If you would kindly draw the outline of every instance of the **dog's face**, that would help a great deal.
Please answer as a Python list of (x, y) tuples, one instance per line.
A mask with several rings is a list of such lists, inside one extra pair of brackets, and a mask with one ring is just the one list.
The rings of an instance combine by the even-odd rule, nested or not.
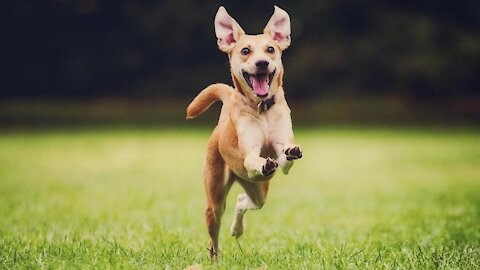
[(286, 49), (290, 44), (290, 20), (288, 14), (281, 9), (275, 6), (275, 11), (264, 30), (264, 33), (259, 35), (246, 35), (242, 28), (238, 24), (226, 11), (223, 7), (220, 7), (215, 18), (215, 29), (219, 48), (229, 55), (231, 70), (234, 80), (236, 80), (244, 94), (252, 100), (257, 101), (261, 101), (274, 95), (281, 83), (281, 77), (283, 74), (283, 67), (281, 59), (282, 51)]
[(279, 47), (271, 37), (265, 34), (260, 35), (243, 35), (232, 50), (230, 56), (231, 70), (237, 80), (241, 84), (244, 91), (251, 92), (260, 99), (266, 98), (274, 92), (278, 87), (278, 73), (282, 68), (281, 55), (281, 51)]

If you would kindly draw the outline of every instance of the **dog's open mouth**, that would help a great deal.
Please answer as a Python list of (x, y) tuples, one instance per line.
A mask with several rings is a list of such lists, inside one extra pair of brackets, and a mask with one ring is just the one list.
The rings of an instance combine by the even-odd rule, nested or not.
[(243, 75), (245, 80), (250, 88), (251, 88), (257, 97), (263, 98), (267, 97), (269, 93), (269, 89), (276, 70), (276, 68), (274, 71), (270, 73), (264, 72), (259, 72), (255, 74), (251, 74), (247, 72), (243, 71)]

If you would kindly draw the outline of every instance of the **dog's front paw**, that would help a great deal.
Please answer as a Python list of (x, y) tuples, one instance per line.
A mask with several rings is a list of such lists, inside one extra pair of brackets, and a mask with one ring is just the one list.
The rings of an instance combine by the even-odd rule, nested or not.
[(278, 164), (276, 161), (269, 157), (268, 158), (267, 156), (265, 165), (263, 165), (262, 170), (263, 177), (264, 176), (268, 176), (274, 173), (278, 166)]
[(284, 152), (288, 161), (302, 158), (303, 155), (301, 150), (299, 146), (292, 146), (294, 147), (290, 147), (286, 149), (285, 150)]

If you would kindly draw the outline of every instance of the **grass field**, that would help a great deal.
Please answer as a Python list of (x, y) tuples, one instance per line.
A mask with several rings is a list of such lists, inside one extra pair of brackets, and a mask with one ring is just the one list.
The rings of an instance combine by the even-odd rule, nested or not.
[(204, 269), (476, 269), (480, 267), (480, 134), (478, 130), (446, 129), (328, 128), (297, 130), (296, 139), (304, 148), (304, 158), (297, 162), (288, 176), (277, 175), (273, 180), (267, 204), (262, 210), (249, 212), (246, 216), (247, 226), (244, 236), (237, 243), (229, 234), (235, 198), (241, 191), (237, 185), (230, 193), (220, 239), (222, 254), (218, 264), (210, 265), (208, 254), (208, 239), (203, 218), (205, 196), (201, 174), (208, 130), (92, 129), (73, 131), (4, 132), (0, 134), (0, 268), (142, 268), (181, 269), (198, 263)]

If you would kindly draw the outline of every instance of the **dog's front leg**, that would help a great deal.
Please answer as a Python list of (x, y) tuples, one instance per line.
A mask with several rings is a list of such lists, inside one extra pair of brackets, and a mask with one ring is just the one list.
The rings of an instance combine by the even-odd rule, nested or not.
[(302, 157), (302, 152), (300, 146), (294, 144), (294, 137), (292, 128), (291, 119), (289, 114), (285, 114), (275, 122), (271, 124), (272, 128), (270, 135), (270, 140), (277, 156), (277, 161), (282, 170), (283, 174), (288, 174), (288, 173), (294, 162), (293, 161)]
[(258, 176), (269, 176), (273, 174), (278, 166), (278, 163), (273, 159), (269, 157), (265, 158), (260, 157), (260, 147), (255, 147), (250, 149), (249, 154), (245, 157), (244, 164), (246, 170), (249, 178), (254, 179)]
[(302, 152), (300, 148), (300, 146), (289, 143), (275, 143), (274, 146), (275, 151), (277, 155), (277, 161), (279, 165), (282, 169), (282, 171), (285, 175), (288, 174), (290, 169), (293, 165), (295, 159), (298, 159), (302, 157)]
[(249, 178), (253, 179), (258, 176), (268, 176), (274, 173), (278, 165), (276, 161), (270, 157), (266, 158), (260, 157), (262, 147), (265, 141), (265, 136), (260, 127), (260, 125), (253, 120), (246, 118), (238, 120), (237, 125), (236, 124), (239, 147), (244, 156), (244, 166)]

